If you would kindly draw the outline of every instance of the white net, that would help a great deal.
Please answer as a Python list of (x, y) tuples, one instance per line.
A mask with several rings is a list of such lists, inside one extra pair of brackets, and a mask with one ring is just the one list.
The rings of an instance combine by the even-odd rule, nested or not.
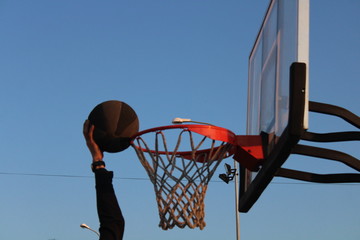
[[(165, 132), (173, 137), (173, 130), (159, 131), (155, 131), (155, 142), (153, 138), (151, 149), (147, 143), (146, 134), (137, 137), (133, 142), (133, 146), (141, 163), (147, 172), (154, 187), (159, 212), (160, 220), (159, 226), (164, 230), (171, 229), (175, 226), (182, 228), (186, 227), (203, 229), (206, 224), (204, 219), (205, 215), (204, 208), (204, 200), (208, 184), (216, 169), (223, 158), (228, 156), (229, 151), (232, 146), (225, 142), (216, 141), (203, 136), (198, 136), (190, 131), (185, 129), (177, 129), (179, 132), (176, 139), (171, 138), (173, 144), (168, 144)], [(180, 151), (184, 146), (185, 143), (192, 150), (185, 153)], [(184, 135), (189, 137), (189, 141), (180, 142)]]

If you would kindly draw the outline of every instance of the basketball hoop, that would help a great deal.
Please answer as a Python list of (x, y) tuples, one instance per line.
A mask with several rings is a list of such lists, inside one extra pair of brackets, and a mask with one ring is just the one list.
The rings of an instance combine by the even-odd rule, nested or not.
[[(236, 144), (236, 135), (229, 130), (219, 127), (207, 125), (170, 125), (151, 129), (140, 132), (134, 136), (131, 144), (135, 150), (140, 161), (154, 186), (160, 219), (159, 225), (163, 230), (171, 229), (175, 226), (182, 228), (186, 227), (203, 229), (206, 224), (204, 220), (205, 215), (204, 208), (204, 200), (208, 184), (216, 169), (223, 159), (233, 155), (233, 149)], [(182, 141), (186, 137), (188, 141)]]

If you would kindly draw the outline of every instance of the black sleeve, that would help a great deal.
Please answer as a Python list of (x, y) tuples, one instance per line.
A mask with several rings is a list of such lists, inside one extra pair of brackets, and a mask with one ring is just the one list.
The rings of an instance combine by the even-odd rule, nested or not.
[(122, 240), (124, 231), (125, 223), (121, 210), (118, 203), (112, 183), (113, 175), (113, 171), (108, 171), (104, 168), (95, 170), (96, 193), (97, 203), (97, 208), (100, 224), (99, 233), (100, 231), (100, 240)]

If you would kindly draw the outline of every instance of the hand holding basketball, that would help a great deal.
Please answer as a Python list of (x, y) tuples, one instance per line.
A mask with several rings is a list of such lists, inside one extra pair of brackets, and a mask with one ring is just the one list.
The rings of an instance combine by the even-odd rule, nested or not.
[(87, 146), (89, 149), (93, 159), (93, 162), (97, 161), (101, 161), (103, 158), (103, 153), (100, 149), (98, 145), (96, 143), (93, 138), (93, 134), (95, 127), (95, 126), (91, 124), (89, 120), (87, 120), (84, 122), (83, 129), (83, 134), (86, 141)]

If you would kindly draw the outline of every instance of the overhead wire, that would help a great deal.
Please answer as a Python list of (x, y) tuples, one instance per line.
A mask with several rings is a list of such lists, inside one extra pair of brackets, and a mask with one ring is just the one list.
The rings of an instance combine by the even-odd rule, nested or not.
[[(26, 173), (6, 172), (0, 172), (0, 175), (24, 176), (45, 177), (49, 177), (70, 178), (93, 178), (93, 176), (80, 175), (60, 174), (52, 174), (32, 173)], [(325, 185), (321, 183), (302, 182), (272, 182), (269, 184), (290, 185)], [(150, 180), (148, 178), (140, 177), (114, 177), (115, 180), (127, 180), (142, 181), (146, 181)], [(360, 186), (360, 183), (332, 183), (338, 185), (343, 185)], [(209, 182), (217, 182), (221, 183), (224, 181), (218, 180), (212, 180)], [(234, 182), (230, 182), (228, 183), (232, 183)]]

